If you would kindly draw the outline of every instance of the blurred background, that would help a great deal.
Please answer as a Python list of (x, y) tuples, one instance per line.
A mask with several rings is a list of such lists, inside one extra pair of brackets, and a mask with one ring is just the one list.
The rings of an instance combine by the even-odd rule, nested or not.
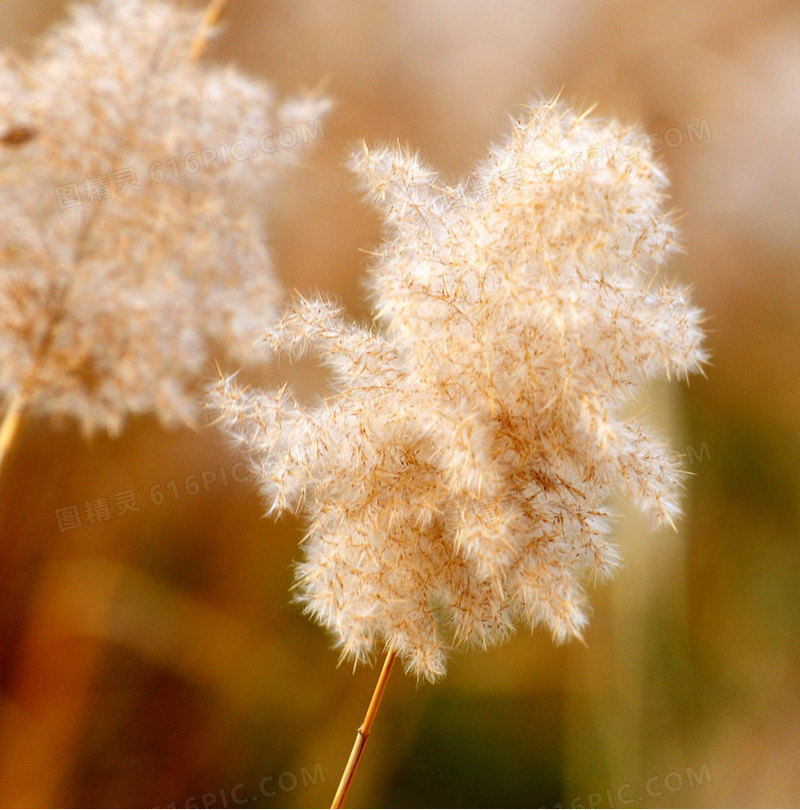
[[(507, 126), (507, 114), (532, 95), (558, 92), (579, 105), (598, 102), (597, 113), (642, 124), (668, 170), (686, 249), (670, 266), (708, 313), (709, 378), (649, 390), (646, 404), (692, 472), (679, 532), (654, 532), (626, 506), (617, 532), (626, 564), (613, 582), (593, 590), (594, 615), (584, 645), (554, 647), (546, 631), (522, 632), (508, 644), (486, 653), (454, 654), (444, 683), (422, 686), (395, 671), (349, 800), (349, 806), (796, 806), (800, 801), (800, 413), (800, 278), (797, 255), (800, 205), (800, 20), (796, 1), (512, 0), (357, 0), (353, 2), (233, 0), (224, 31), (206, 58), (234, 63), (288, 94), (323, 83), (337, 104), (304, 167), (286, 175), (270, 216), (274, 262), (285, 286), (332, 293), (357, 317), (366, 317), (363, 252), (377, 244), (380, 222), (360, 202), (342, 162), (355, 139), (406, 141), (451, 180), (468, 171)], [(292, 564), (303, 529), (291, 521), (269, 522), (240, 465), (216, 430), (166, 432), (147, 419), (134, 420), (120, 439), (83, 441), (77, 432), (28, 419), (0, 475), (0, 804), (13, 806), (303, 807), (329, 804), (378, 672), (339, 668), (328, 638), (291, 603)], [(27, 51), (37, 34), (64, 15), (62, 0), (0, 2), (0, 44)]]

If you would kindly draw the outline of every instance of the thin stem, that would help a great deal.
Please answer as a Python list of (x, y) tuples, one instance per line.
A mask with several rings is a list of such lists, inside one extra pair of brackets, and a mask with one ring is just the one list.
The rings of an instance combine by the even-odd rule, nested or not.
[(361, 726), (358, 730), (355, 742), (335, 795), (331, 808), (342, 808), (344, 804), (368, 738), (392, 669), (396, 655), (395, 651), (390, 651), (387, 655), (364, 720)]
[(11, 445), (19, 427), (25, 403), (24, 396), (18, 392), (13, 395), (0, 424), (0, 468), (2, 468), (4, 458)]
[(190, 52), (190, 59), (194, 61), (200, 59), (205, 52), (210, 38), (211, 32), (219, 22), (227, 5), (230, 0), (211, 0), (205, 12), (201, 26), (192, 44)]

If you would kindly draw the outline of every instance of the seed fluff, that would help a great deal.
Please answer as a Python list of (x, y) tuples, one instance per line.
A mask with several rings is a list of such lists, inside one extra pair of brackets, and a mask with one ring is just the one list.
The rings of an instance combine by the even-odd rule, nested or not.
[(415, 155), (400, 147), (360, 148), (348, 163), (385, 222), (384, 237), (369, 268), (375, 322), (370, 328), (351, 322), (329, 301), (298, 299), (264, 337), (271, 357), (313, 355), (328, 369), (333, 392), (314, 405), (301, 404), (286, 387), (272, 393), (241, 388), (234, 378), (222, 378), (210, 402), (249, 459), (271, 513), (300, 513), (307, 521), (303, 561), (298, 565), (297, 592), (309, 615), (333, 633), (345, 659), (368, 662), (383, 648), (397, 652), (409, 672), (434, 681), (445, 674), (447, 648), (471, 643), (484, 647), (502, 642), (519, 622), (548, 627), (557, 642), (580, 636), (587, 621), (586, 579), (607, 577), (619, 563), (610, 537), (609, 499), (620, 492), (658, 520), (671, 522), (679, 512), (680, 471), (669, 448), (647, 428), (623, 415), (644, 381), (667, 375), (686, 377), (704, 364), (700, 311), (691, 305), (686, 290), (661, 278), (660, 263), (677, 244), (673, 218), (663, 210), (667, 181), (644, 136), (618, 123), (573, 113), (563, 101), (533, 101), (467, 180), (448, 186)]

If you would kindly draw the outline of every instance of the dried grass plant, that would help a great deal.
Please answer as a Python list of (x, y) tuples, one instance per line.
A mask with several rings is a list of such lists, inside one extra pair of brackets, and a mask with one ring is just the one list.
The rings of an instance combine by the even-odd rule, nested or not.
[(69, 18), (37, 42), (31, 59), (5, 53), (0, 56), (0, 201), (5, 223), (0, 235), (0, 394), (6, 409), (0, 436), (0, 459), (9, 445), (23, 412), (78, 421), (86, 434), (101, 429), (117, 433), (129, 415), (153, 412), (165, 425), (196, 420), (198, 380), (213, 371), (212, 357), (248, 362), (254, 340), (277, 311), (281, 295), (266, 245), (265, 214), (281, 165), (297, 163), (303, 151), (302, 139), (291, 149), (278, 148), (273, 133), (319, 121), (329, 102), (311, 94), (279, 101), (268, 86), (229, 67), (212, 67), (200, 59), (225, 4), (215, 0), (204, 15), (153, 0), (101, 0), (72, 7)]
[(222, 378), (211, 394), (212, 407), (248, 457), (271, 515), (289, 511), (305, 517), (308, 527), (297, 575), (297, 595), (309, 614), (332, 633), (343, 659), (362, 664), (384, 650), (386, 663), (333, 805), (343, 804), (395, 656), (415, 676), (433, 681), (445, 675), (448, 648), (471, 644), (485, 647), (502, 642), (518, 623), (548, 626), (557, 642), (580, 636), (588, 618), (584, 581), (608, 577), (619, 561), (610, 537), (610, 497), (621, 492), (658, 521), (674, 521), (682, 478), (674, 454), (646, 426), (623, 415), (643, 382), (665, 375), (689, 376), (704, 364), (700, 311), (691, 305), (686, 289), (662, 278), (660, 264), (677, 245), (673, 214), (664, 210), (667, 182), (646, 137), (629, 127), (574, 112), (557, 99), (527, 105), (469, 179), (448, 186), (415, 155), (399, 147), (361, 148), (349, 160), (369, 199), (385, 219), (385, 236), (369, 267), (376, 323), (367, 327), (350, 322), (326, 300), (298, 300), (264, 336), (268, 357), (313, 355), (329, 370), (333, 391), (316, 404), (302, 405), (286, 387), (269, 393), (240, 387), (234, 378)]
[(353, 324), (329, 300), (296, 298), (278, 321), (282, 297), (266, 245), (264, 215), (281, 165), (298, 163), (302, 138), (287, 149), (264, 137), (319, 121), (330, 102), (311, 93), (279, 103), (268, 87), (230, 68), (214, 68), (200, 61), (226, 2), (213, 0), (204, 16), (153, 0), (100, 1), (73, 7), (69, 19), (38, 42), (32, 58), (0, 53), (0, 201), (7, 225), (0, 234), (0, 393), (6, 409), (0, 429), (0, 464), (25, 413), (78, 420), (84, 432), (119, 432), (129, 415), (153, 412), (165, 425), (195, 421), (197, 385), (215, 355), (241, 365), (261, 358), (253, 342), (262, 333), (268, 359), (315, 357), (329, 370), (332, 391), (317, 403), (300, 404), (287, 387), (269, 393), (239, 386), (235, 376), (223, 376), (210, 394), (210, 407), (247, 456), (271, 515), (293, 512), (308, 522), (295, 591), (308, 613), (332, 633), (343, 660), (365, 664), (384, 651), (386, 662), (333, 803), (343, 805), (396, 658), (418, 679), (437, 680), (445, 676), (449, 649), (500, 644), (520, 625), (548, 627), (557, 642), (580, 637), (587, 621), (586, 581), (606, 579), (620, 562), (611, 535), (610, 499), (620, 492), (659, 522), (674, 522), (683, 475), (670, 448), (625, 410), (647, 380), (700, 371), (705, 362), (700, 315), (684, 288), (665, 279), (660, 266), (677, 244), (674, 216), (664, 208), (668, 183), (643, 134), (621, 124), (574, 112), (558, 99), (531, 102), (512, 120), (511, 131), (464, 182), (450, 186), (411, 152), (398, 146), (357, 149), (348, 164), (384, 220), (384, 237), (369, 266), (375, 323)]

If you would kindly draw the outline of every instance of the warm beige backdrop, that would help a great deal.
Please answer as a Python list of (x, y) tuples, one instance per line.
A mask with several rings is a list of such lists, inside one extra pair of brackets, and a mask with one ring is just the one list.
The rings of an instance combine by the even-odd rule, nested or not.
[[(800, 544), (798, 240), (800, 203), (800, 17), (790, 0), (551, 0), (506, 2), (439, 0), (264, 2), (234, 0), (225, 31), (210, 55), (272, 80), (282, 94), (324, 83), (337, 104), (304, 168), (286, 178), (271, 217), (275, 266), (287, 286), (333, 293), (359, 318), (368, 315), (362, 292), (363, 252), (378, 240), (377, 219), (362, 206), (341, 163), (351, 143), (400, 138), (451, 178), (465, 171), (506, 127), (506, 114), (532, 94), (558, 92), (579, 103), (598, 103), (598, 113), (639, 121), (659, 145), (683, 219), (686, 253), (672, 263), (708, 312), (713, 363), (708, 380), (650, 392), (649, 412), (671, 430), (693, 473), (680, 534), (650, 534), (633, 516), (625, 516), (619, 530), (627, 565), (612, 585), (598, 589), (586, 647), (553, 648), (545, 634), (523, 635), (495, 652), (455, 656), (446, 682), (433, 688), (395, 674), (352, 796), (352, 805), (537, 806), (699, 806), (796, 805), (800, 800)], [(215, 431), (165, 433), (148, 420), (137, 420), (120, 439), (83, 443), (72, 427), (57, 435), (46, 425), (28, 420), (0, 481), (0, 804), (11, 805), (308, 806), (329, 801), (376, 674), (338, 670), (326, 637), (290, 604), (289, 585), (300, 527), (260, 520), (260, 505)], [(0, 45), (27, 48), (33, 35), (62, 14), (62, 2), (0, 2)], [(61, 532), (55, 510), (133, 489), (141, 511)], [(197, 496), (185, 493), (190, 475), (208, 484)]]

